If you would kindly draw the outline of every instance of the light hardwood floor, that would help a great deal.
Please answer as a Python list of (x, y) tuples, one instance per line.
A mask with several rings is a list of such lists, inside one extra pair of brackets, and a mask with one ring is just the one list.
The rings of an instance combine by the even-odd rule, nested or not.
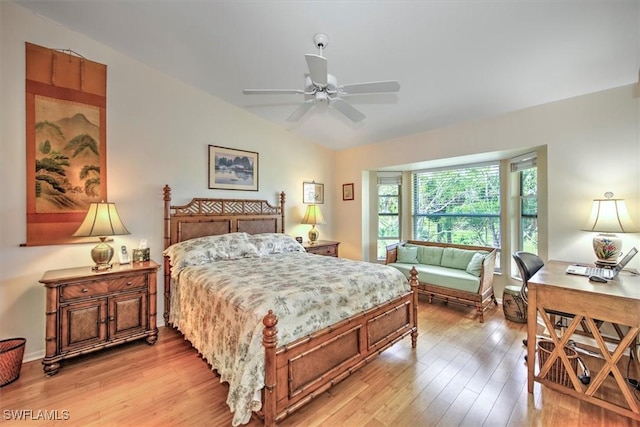
[[(478, 322), (472, 309), (438, 303), (429, 304), (421, 299), (419, 310), (419, 337), (417, 349), (412, 351), (408, 337), (375, 360), (282, 422), (281, 426), (621, 426), (640, 427), (640, 423), (536, 385), (534, 395), (527, 394), (526, 384), (525, 349), (521, 342), (525, 335), (525, 325), (506, 321), (500, 307), (487, 310), (484, 325)], [(0, 390), (1, 425), (145, 426), (231, 426), (231, 415), (225, 403), (227, 389), (179, 333), (169, 328), (160, 328), (159, 340), (155, 346), (137, 342), (65, 362), (59, 374), (50, 378), (45, 377), (39, 360), (24, 364), (20, 379)], [(19, 410), (31, 410), (34, 418), (43, 410), (52, 411), (65, 421), (17, 421), (8, 419)], [(250, 426), (261, 425), (257, 419), (252, 419)]]

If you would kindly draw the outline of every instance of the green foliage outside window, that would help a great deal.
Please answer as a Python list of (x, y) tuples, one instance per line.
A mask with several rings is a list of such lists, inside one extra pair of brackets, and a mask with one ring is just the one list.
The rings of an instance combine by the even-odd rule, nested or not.
[(519, 172), (520, 176), (521, 223), (520, 225), (521, 239), (521, 250), (536, 254), (538, 253), (538, 231), (537, 216), (538, 212), (537, 199), (537, 168), (533, 167)]
[(493, 164), (442, 170), (426, 171), (413, 174), (413, 237), (418, 240), (495, 247), (500, 248), (500, 183), (499, 164)]
[(386, 255), (386, 246), (398, 242), (400, 237), (400, 226), (399, 207), (400, 185), (390, 185), (380, 184), (378, 187), (378, 229), (377, 252), (378, 259), (384, 259)]

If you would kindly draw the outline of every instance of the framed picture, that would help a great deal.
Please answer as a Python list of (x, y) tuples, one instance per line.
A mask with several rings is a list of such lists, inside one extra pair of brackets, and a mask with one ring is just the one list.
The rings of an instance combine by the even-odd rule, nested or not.
[(209, 146), (209, 189), (239, 190), (252, 191), (258, 191), (259, 153), (210, 145)]
[(324, 185), (319, 183), (311, 182), (303, 182), (303, 203), (308, 204), (324, 204)]
[(354, 185), (353, 183), (349, 183), (347, 184), (343, 184), (342, 188), (342, 192), (343, 200), (354, 200)]
[(122, 245), (120, 250), (118, 253), (119, 263), (122, 264), (129, 264), (130, 262), (130, 257), (126, 246)]

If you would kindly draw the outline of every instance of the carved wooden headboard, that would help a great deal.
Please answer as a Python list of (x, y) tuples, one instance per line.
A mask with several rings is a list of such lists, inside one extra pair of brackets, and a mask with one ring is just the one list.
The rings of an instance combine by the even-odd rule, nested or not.
[(164, 188), (164, 249), (177, 242), (199, 237), (237, 232), (245, 232), (249, 234), (268, 233), (284, 233), (285, 208), (285, 192), (280, 193), (280, 206), (274, 206), (265, 200), (194, 198), (187, 204), (182, 206), (171, 206), (171, 189), (167, 184)]
[[(245, 232), (249, 234), (268, 233), (285, 233), (285, 192), (280, 193), (280, 205), (276, 207), (265, 200), (194, 198), (187, 204), (182, 206), (171, 206), (171, 188), (165, 184), (164, 191), (164, 249), (176, 243), (193, 238), (237, 232)], [(169, 321), (171, 274), (169, 260), (165, 256), (164, 263), (164, 318), (165, 324), (169, 325)]]

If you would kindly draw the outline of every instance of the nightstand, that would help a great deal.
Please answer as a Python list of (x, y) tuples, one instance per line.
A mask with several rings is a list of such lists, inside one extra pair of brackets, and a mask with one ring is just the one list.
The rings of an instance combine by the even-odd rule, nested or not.
[(120, 265), (115, 263), (110, 270), (95, 272), (90, 266), (47, 271), (40, 281), (46, 288), (46, 317), (45, 356), (42, 362), (46, 375), (55, 375), (60, 368), (62, 359), (67, 359), (134, 340), (145, 338), (148, 344), (153, 345), (157, 339), (158, 330), (156, 324), (157, 287), (156, 274), (161, 265), (151, 261)]
[(312, 244), (309, 242), (302, 243), (307, 252), (319, 255), (338, 257), (338, 247), (340, 242), (319, 240)]

